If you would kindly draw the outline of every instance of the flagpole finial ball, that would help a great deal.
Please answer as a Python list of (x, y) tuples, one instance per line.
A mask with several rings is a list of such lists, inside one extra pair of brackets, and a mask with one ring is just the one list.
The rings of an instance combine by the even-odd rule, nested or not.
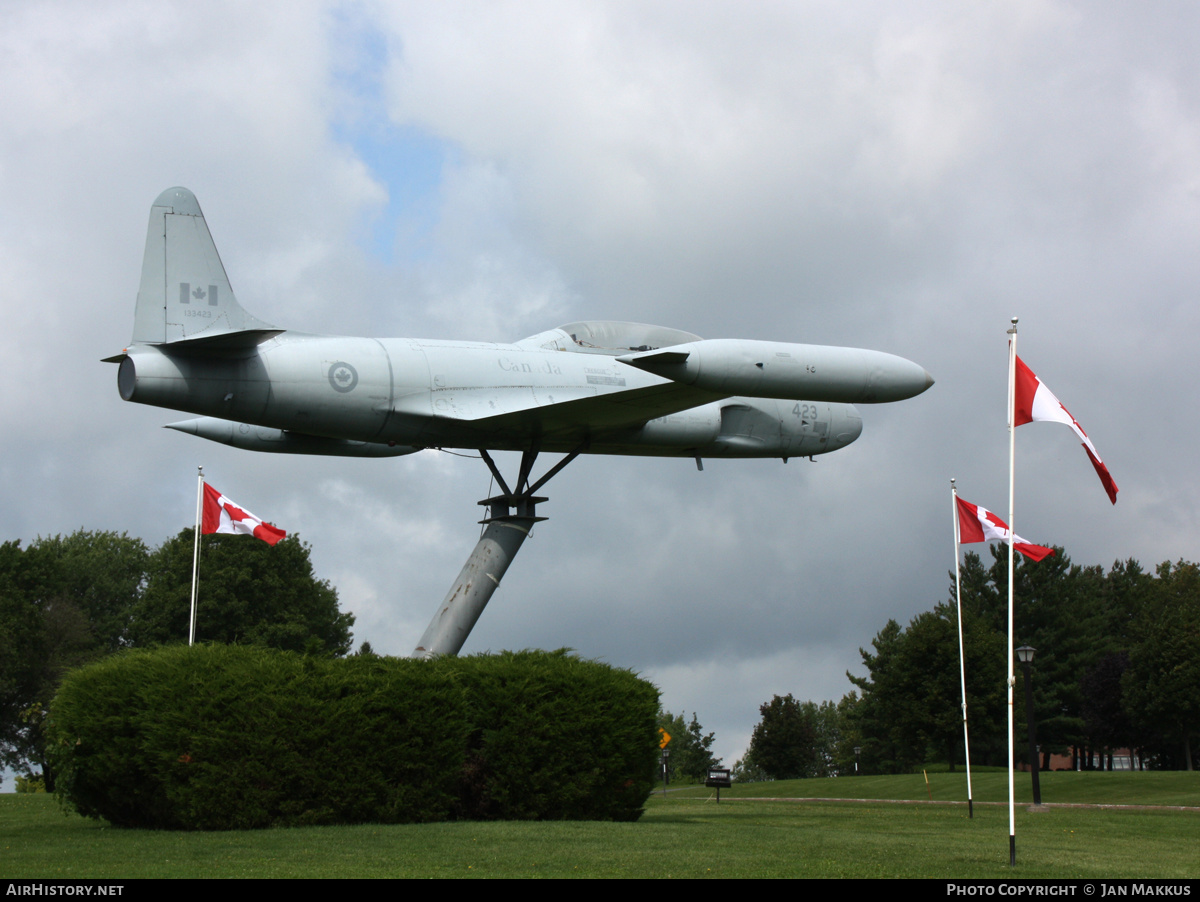
[(1014, 326), (1015, 325), (1019, 322), (1017, 317), (1013, 317), (1011, 318), (1011, 322)]

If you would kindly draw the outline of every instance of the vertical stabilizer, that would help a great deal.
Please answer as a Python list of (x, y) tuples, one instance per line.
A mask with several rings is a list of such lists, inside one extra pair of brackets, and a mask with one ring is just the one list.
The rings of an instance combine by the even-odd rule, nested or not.
[(133, 343), (163, 344), (247, 333), (245, 338), (260, 337), (281, 331), (251, 316), (237, 302), (196, 198), (187, 188), (177, 187), (165, 190), (155, 201), (150, 214), (140, 286), (137, 299)]

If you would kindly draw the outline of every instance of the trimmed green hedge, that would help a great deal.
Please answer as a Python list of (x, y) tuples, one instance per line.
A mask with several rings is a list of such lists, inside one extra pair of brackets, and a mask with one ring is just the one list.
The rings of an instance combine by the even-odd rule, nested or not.
[(655, 726), (658, 690), (631, 673), (562, 653), (528, 652), (423, 661), (376, 657), (322, 658), (247, 646), (176, 646), (118, 654), (68, 675), (50, 711), (50, 744), (60, 795), (82, 813), (123, 826), (176, 829), (237, 829), (308, 824), (417, 822), (450, 819), (637, 819), (653, 784), (657, 757)]
[(556, 651), (438, 659), (432, 663), (464, 688), (471, 728), (457, 794), (456, 815), (468, 819), (517, 819), (636, 820), (653, 787), (659, 756), (656, 719), (658, 704), (658, 688), (628, 672)]

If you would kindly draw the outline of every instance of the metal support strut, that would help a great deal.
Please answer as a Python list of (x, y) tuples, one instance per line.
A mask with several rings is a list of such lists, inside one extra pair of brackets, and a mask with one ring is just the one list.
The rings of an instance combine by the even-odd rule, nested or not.
[(536, 446), (523, 452), (515, 492), (510, 490), (487, 450), (479, 452), (503, 492), (477, 503), (488, 508), (489, 514), (481, 522), (485, 528), (478, 542), (421, 638), (411, 657), (424, 658), (458, 653), (534, 524), (548, 518), (536, 516), (536, 504), (549, 500), (534, 494), (585, 449), (581, 444), (535, 483), (529, 485), (529, 476), (539, 451)]

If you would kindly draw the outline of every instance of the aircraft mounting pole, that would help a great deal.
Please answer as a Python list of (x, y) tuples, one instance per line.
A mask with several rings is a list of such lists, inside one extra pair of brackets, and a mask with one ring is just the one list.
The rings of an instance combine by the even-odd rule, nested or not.
[(440, 655), (454, 655), (458, 653), (501, 580), (535, 523), (546, 518), (535, 516), (534, 502), (547, 499), (530, 499), (523, 513), (510, 514), (506, 500), (502, 497), (484, 501), (491, 502), (490, 516), (484, 521), (486, 528), (413, 652), (411, 657), (428, 658)]
[(489, 507), (489, 514), (483, 521), (484, 531), (411, 655), (416, 658), (430, 658), (441, 655), (454, 655), (459, 652), (505, 573), (536, 522), (548, 519), (536, 515), (536, 505), (549, 499), (533, 495), (586, 447), (582, 445), (568, 455), (539, 480), (527, 487), (529, 476), (538, 453), (536, 449), (523, 452), (516, 494), (510, 490), (487, 452), (481, 450), (481, 455), (501, 487), (503, 494), (482, 500), (479, 504)]

